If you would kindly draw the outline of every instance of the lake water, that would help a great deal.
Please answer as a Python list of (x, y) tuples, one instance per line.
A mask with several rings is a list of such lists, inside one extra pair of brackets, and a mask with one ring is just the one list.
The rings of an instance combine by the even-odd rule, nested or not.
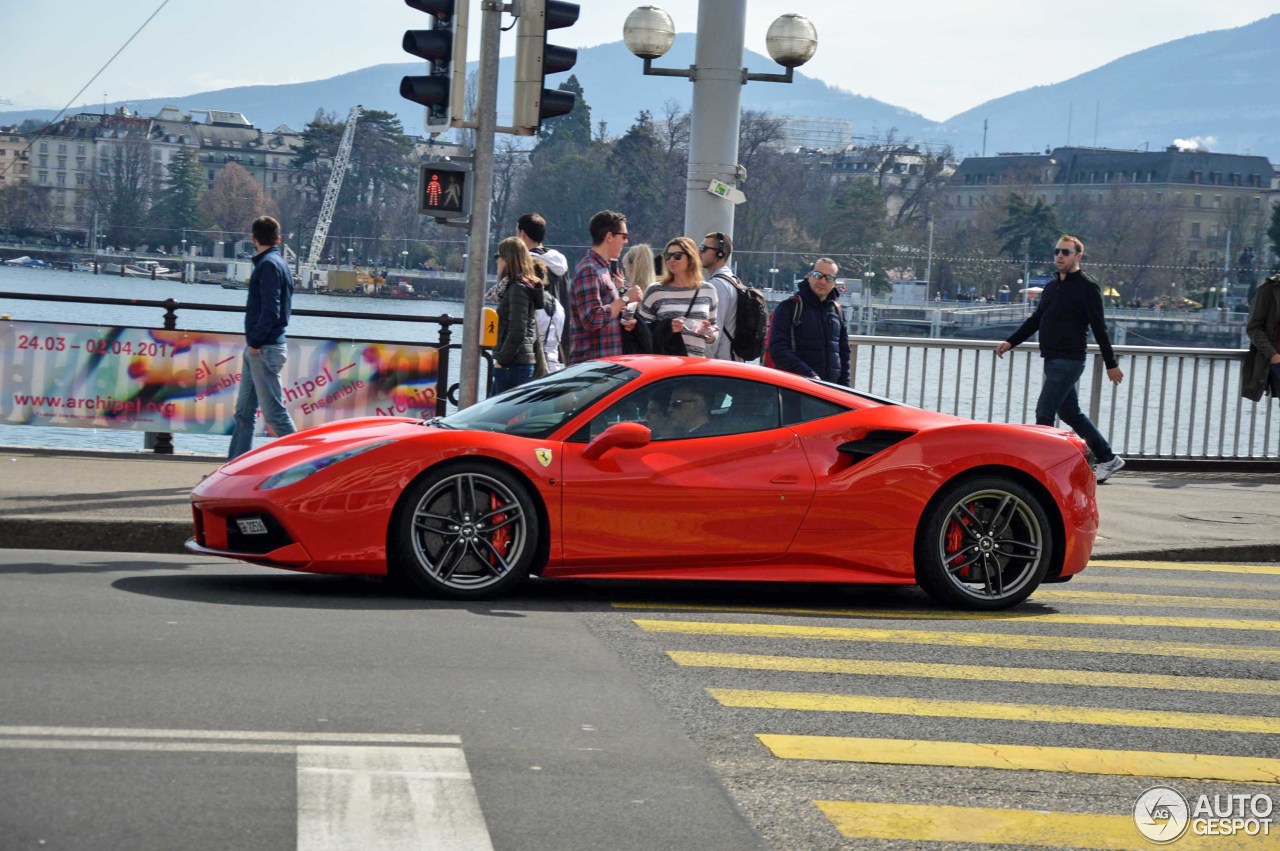
[[(414, 321), (413, 317), (462, 316), (463, 306), (460, 302), (325, 295), (298, 290), (293, 300), (293, 308), (402, 316), (402, 320), (294, 316), (289, 327), (290, 336), (342, 340), (370, 340), (415, 343), (435, 342), (440, 326), (431, 322)], [(172, 298), (183, 304), (205, 304), (244, 307), (246, 292), (213, 286), (63, 271), (0, 266), (0, 292), (133, 299), (156, 301)], [(18, 320), (146, 327), (162, 327), (162, 308), (51, 302), (0, 298), (0, 313)], [(144, 439), (142, 432), (126, 430), (0, 425), (0, 445), (112, 450), (141, 450)], [(179, 328), (243, 333), (243, 312), (198, 311), (180, 306), (177, 312)], [(229, 441), (227, 436), (174, 433), (175, 452), (225, 456)], [(458, 381), (459, 358), (455, 350), (450, 366), (450, 382)], [(461, 326), (453, 326), (453, 343), (461, 342)]]

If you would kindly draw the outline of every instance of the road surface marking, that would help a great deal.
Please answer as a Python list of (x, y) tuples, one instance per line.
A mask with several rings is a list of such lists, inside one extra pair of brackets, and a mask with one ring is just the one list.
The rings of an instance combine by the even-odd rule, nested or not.
[(966, 743), (922, 740), (757, 734), (757, 738), (776, 756), (783, 759), (835, 761), (895, 765), (916, 765), (1013, 770), (1033, 770), (1085, 774), (1280, 784), (1280, 760), (1263, 758), (1201, 754), (1016, 745), (993, 743)]
[[(1250, 611), (1280, 611), (1280, 600), (1264, 598), (1212, 597), (1201, 595), (1157, 595), (1078, 590), (1061, 590), (1055, 589), (1040, 589), (1035, 595), (1036, 601), (1044, 603), (1067, 602), (1091, 605), (1140, 606), (1166, 606), (1176, 608), (1182, 607), (1201, 609), (1236, 609)], [(1261, 589), (1269, 593), (1275, 593), (1267, 589)]]
[(127, 738), (144, 739), (161, 738), (207, 740), (218, 740), (323, 742), (407, 744), (461, 744), (460, 736), (450, 735), (297, 732), (159, 729), (76, 727), (0, 726), (0, 736), (39, 736)]
[(816, 657), (802, 657), (684, 651), (668, 651), (668, 656), (680, 666), (892, 677), (909, 677), (973, 681), (1070, 685), (1075, 686), (1168, 690), (1280, 696), (1280, 681), (1056, 669), (966, 665)]
[[(961, 843), (992, 845), (1044, 846), (1111, 851), (1129, 851), (1144, 844), (1139, 838), (1132, 814), (1109, 815), (996, 808), (978, 808), (932, 805), (830, 801), (814, 801), (841, 834), (849, 838)], [(1222, 851), (1225, 845), (1244, 851), (1275, 847), (1275, 837), (1249, 837), (1240, 833), (1226, 841), (1220, 836), (1199, 836), (1188, 832), (1172, 846), (1181, 851)]]
[(1273, 620), (1123, 615), (1100, 615), (1065, 613), (1044, 613), (1032, 611), (976, 612), (942, 611), (925, 611), (714, 605), (616, 602), (612, 606), (618, 609), (816, 616), (832, 618), (947, 621), (970, 622), (974, 621), (1012, 623), (1096, 625), (1135, 627), (1151, 627), (1261, 631), (1280, 631), (1280, 621)]
[(822, 627), (794, 625), (635, 619), (634, 623), (646, 632), (809, 640), (853, 641), (879, 643), (939, 645), (952, 648), (981, 647), (1038, 651), (1066, 651), (1276, 663), (1280, 661), (1280, 649), (1246, 646), (1183, 644), (1127, 639), (1095, 639), (1064, 636), (1042, 636), (1010, 634), (837, 627)]
[(1111, 568), (1199, 572), (1216, 573), (1230, 573), (1269, 576), (1280, 576), (1280, 566), (1248, 564), (1219, 564), (1179, 562), (1157, 562), (1122, 560), (1100, 560), (1089, 562), (1088, 569)]
[(726, 707), (894, 715), (964, 719), (1002, 720), (1041, 723), (1246, 733), (1280, 735), (1280, 718), (1174, 711), (1105, 708), (1033, 704), (851, 695), (714, 688), (706, 691), (722, 705)]
[(492, 846), (462, 749), (454, 748), (333, 747), (304, 745), (297, 747), (297, 851), (392, 851), (429, 848), (456, 851), (491, 851)]
[[(1242, 591), (1252, 590), (1267, 593), (1275, 593), (1280, 587), (1273, 583), (1264, 582), (1256, 583), (1244, 583), (1234, 579), (1202, 579), (1177, 576), (1161, 576), (1159, 582), (1161, 588), (1185, 588)], [(1095, 585), (1121, 585), (1132, 588), (1140, 579), (1147, 578), (1128, 575), (1110, 575), (1091, 572), (1079, 575), (1066, 587), (1091, 587)], [(1038, 599), (1041, 592), (1050, 589), (1043, 586), (1032, 599)]]

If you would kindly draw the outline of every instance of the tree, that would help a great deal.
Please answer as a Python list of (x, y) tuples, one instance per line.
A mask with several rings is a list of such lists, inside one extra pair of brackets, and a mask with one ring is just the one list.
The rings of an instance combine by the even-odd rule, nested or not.
[(1019, 194), (1011, 193), (1006, 204), (1004, 221), (995, 232), (1001, 241), (1000, 251), (1011, 258), (1016, 259), (1025, 256), (1040, 258), (1049, 256), (1060, 235), (1055, 213), (1052, 207), (1039, 198), (1029, 201)]
[(152, 210), (151, 220), (153, 228), (165, 234), (171, 244), (178, 242), (177, 234), (185, 230), (197, 230), (204, 227), (204, 217), (200, 205), (200, 197), (204, 190), (204, 176), (198, 157), (198, 149), (184, 146), (178, 149), (168, 164), (165, 184), (156, 192), (156, 202)]
[(23, 236), (49, 232), (52, 228), (53, 218), (53, 211), (50, 199), (51, 189), (23, 183), (0, 187), (0, 230)]
[(674, 233), (671, 223), (663, 218), (672, 185), (668, 178), (666, 156), (662, 146), (655, 134), (650, 113), (643, 110), (626, 134), (614, 143), (608, 161), (608, 168), (614, 184), (619, 190), (619, 209), (627, 214), (629, 230), (633, 235), (630, 239), (635, 243), (646, 242), (653, 243), (664, 242)]
[(230, 162), (225, 165), (201, 200), (201, 211), (215, 227), (224, 232), (234, 234), (243, 234), (248, 232), (254, 219), (262, 215), (274, 215), (277, 207), (260, 184), (242, 167), (236, 163)]
[(583, 88), (575, 75), (571, 75), (558, 89), (575, 95), (576, 102), (574, 108), (567, 114), (542, 121), (541, 136), (538, 148), (566, 145), (582, 150), (589, 146), (593, 140), (590, 108), (586, 102)]
[(886, 218), (886, 206), (884, 196), (873, 181), (862, 179), (852, 179), (844, 182), (833, 197), (827, 209), (826, 222), (822, 232), (822, 242), (825, 248), (832, 251), (843, 251), (851, 253), (871, 253), (881, 241), (884, 233)]
[(155, 184), (150, 144), (139, 138), (129, 138), (117, 144), (104, 144), (99, 147), (99, 168), (94, 176), (91, 188), (94, 208), (99, 216), (99, 227), (110, 243), (117, 245), (132, 245), (145, 237), (141, 227), (148, 219)]

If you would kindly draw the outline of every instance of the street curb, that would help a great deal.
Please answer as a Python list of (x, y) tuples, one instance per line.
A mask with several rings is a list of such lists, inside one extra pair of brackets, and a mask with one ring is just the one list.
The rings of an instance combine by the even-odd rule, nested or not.
[(189, 521), (161, 520), (112, 520), (98, 519), (80, 520), (54, 519), (11, 515), (0, 517), (0, 549), (44, 549), (72, 551), (129, 552), (164, 554), (185, 554), (184, 542), (193, 535), (193, 524)]
[(1280, 543), (1248, 543), (1227, 545), (1110, 552), (1103, 554), (1094, 551), (1089, 562), (1101, 562), (1117, 560), (1140, 560), (1147, 561), (1240, 563), (1257, 562), (1280, 562)]

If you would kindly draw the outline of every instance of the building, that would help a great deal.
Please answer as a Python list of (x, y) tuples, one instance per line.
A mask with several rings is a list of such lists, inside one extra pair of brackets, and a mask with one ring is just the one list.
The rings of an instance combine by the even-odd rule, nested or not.
[[(1266, 157), (1219, 153), (1171, 146), (1162, 151), (1136, 151), (1062, 146), (1043, 153), (1015, 153), (965, 159), (958, 167), (946, 190), (944, 208), (951, 219), (970, 223), (989, 205), (1003, 206), (1011, 193), (1061, 208), (1065, 205), (1096, 210), (1123, 205), (1128, 209), (1147, 210), (1169, 216), (1179, 250), (1178, 263), (1221, 267), (1225, 262), (1235, 263), (1238, 254), (1247, 247), (1256, 249), (1265, 231), (1278, 185), (1276, 171)], [(1228, 233), (1235, 237), (1228, 257)]]
[(17, 131), (16, 127), (0, 128), (0, 188), (25, 183), (28, 177), (29, 161), (26, 149), (29, 140)]

